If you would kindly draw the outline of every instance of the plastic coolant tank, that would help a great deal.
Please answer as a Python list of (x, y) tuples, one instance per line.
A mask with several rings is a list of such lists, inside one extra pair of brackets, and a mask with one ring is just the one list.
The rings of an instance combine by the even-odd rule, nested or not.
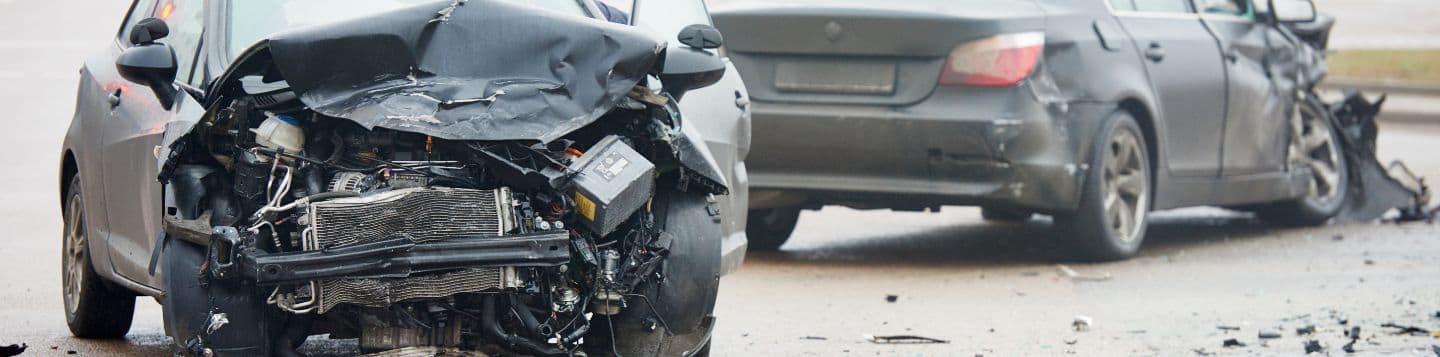
[(275, 115), (271, 114), (258, 128), (251, 130), (256, 136), (256, 143), (269, 148), (290, 153), (298, 153), (302, 151), (305, 140), (303, 129), (298, 126), (299, 121), (292, 117), (284, 115)]

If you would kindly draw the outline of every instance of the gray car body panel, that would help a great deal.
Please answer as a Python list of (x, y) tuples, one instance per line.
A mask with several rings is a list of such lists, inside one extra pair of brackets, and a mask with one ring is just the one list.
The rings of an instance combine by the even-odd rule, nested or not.
[[(151, 89), (119, 78), (113, 61), (128, 44), (117, 38), (112, 47), (87, 59), (77, 93), (76, 113), (62, 147), (61, 188), (68, 184), (68, 174), (79, 174), (85, 194), (86, 213), (90, 237), (115, 238), (118, 231), (150, 233), (126, 235), (124, 243), (102, 239), (90, 239), (91, 260), (102, 277), (143, 295), (160, 296), (164, 272), (154, 269), (153, 254), (160, 243), (161, 185), (154, 179), (170, 144), (190, 131), (206, 112), (199, 101), (182, 95), (184, 102), (168, 110), (150, 113), (144, 119), (118, 118), (105, 99), (113, 92), (123, 90), (121, 104), (126, 105), (147, 103), (158, 108), (159, 103)], [(714, 173), (732, 194), (717, 196), (717, 205), (731, 209), (722, 209), (726, 237), (722, 256), (724, 273), (733, 272), (742, 260), (745, 246), (743, 210), (732, 207), (745, 207), (744, 153), (748, 147), (748, 134), (732, 128), (748, 128), (748, 111), (735, 107), (735, 94), (745, 92), (737, 74), (727, 73), (726, 79), (716, 85), (691, 92), (687, 98), (729, 98), (725, 100), (687, 100), (679, 105), (688, 122), (696, 124), (695, 128), (685, 130), (687, 140), (706, 143), (697, 148), (702, 160), (686, 160), (698, 172)], [(228, 53), (220, 46), (203, 46), (200, 51), (196, 74), (200, 83), (209, 84), (231, 67)], [(125, 149), (113, 154), (131, 159), (125, 174), (106, 176), (104, 152), (121, 147), (102, 145), (103, 135), (114, 135)], [(223, 29), (225, 1), (209, 1), (206, 8), (207, 28)], [(108, 133), (104, 122), (127, 121), (141, 131)], [(205, 43), (225, 43), (226, 37), (222, 30), (204, 32)], [(119, 210), (135, 211), (120, 221), (108, 220)], [(118, 192), (125, 202), (106, 200), (107, 192)], [(70, 172), (63, 164), (66, 157), (74, 157), (74, 172)], [(537, 134), (533, 139), (543, 139), (549, 135)], [(593, 3), (585, 6), (594, 14)]]
[[(1300, 197), (1299, 173), (1284, 166), (1285, 116), (1275, 116), (1295, 89), (1257, 75), (1251, 63), (1285, 50), (1283, 46), (1242, 59), (1243, 70), (1216, 68), (1207, 76), (1181, 74), (1175, 81), (1214, 81), (1212, 100), (1197, 107), (1214, 113), (1205, 124), (1168, 119), (1159, 73), (1147, 69), (1147, 38), (1134, 36), (1141, 22), (1160, 20), (1158, 26), (1185, 25), (1195, 38), (1208, 38), (1212, 57), (1194, 60), (1220, 66), (1223, 56), (1209, 30), (1222, 20), (1241, 24), (1256, 34), (1276, 34), (1274, 28), (1248, 20), (1202, 18), (1194, 14), (1170, 16), (1115, 12), (1102, 0), (1014, 0), (970, 2), (928, 1), (876, 4), (842, 1), (819, 5), (804, 1), (738, 6), (716, 10), (714, 17), (754, 97), (754, 159), (749, 160), (753, 208), (839, 204), (865, 208), (920, 209), (952, 204), (1008, 207), (1050, 213), (1075, 210), (1097, 128), (1108, 115), (1124, 109), (1142, 122), (1156, 170), (1155, 209), (1201, 205), (1270, 202)], [(936, 85), (944, 55), (966, 41), (999, 34), (1043, 30), (1046, 40), (1044, 54), (1032, 76), (1014, 87), (996, 88)], [(776, 85), (778, 63), (799, 59), (850, 64), (879, 60), (897, 63), (896, 85), (890, 94), (847, 94), (788, 92)], [(1210, 170), (1197, 176), (1185, 165), (1172, 165), (1178, 154)], [(1181, 137), (1195, 125), (1208, 125), (1214, 132), (1206, 138)], [(1166, 66), (1185, 67), (1192, 60), (1167, 58)], [(1156, 42), (1174, 41), (1161, 35)]]

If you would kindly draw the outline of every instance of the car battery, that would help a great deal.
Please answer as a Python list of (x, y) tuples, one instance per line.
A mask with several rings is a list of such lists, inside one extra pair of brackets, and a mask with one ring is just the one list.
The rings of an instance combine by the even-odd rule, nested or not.
[(645, 206), (652, 196), (655, 188), (655, 165), (615, 135), (600, 140), (572, 164), (571, 168), (578, 172), (573, 180), (575, 209), (583, 224), (600, 235), (608, 235), (638, 210)]

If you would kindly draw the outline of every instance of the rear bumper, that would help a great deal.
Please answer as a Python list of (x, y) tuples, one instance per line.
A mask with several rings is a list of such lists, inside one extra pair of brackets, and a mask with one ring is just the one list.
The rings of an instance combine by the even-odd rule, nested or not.
[(1008, 206), (1046, 212), (1073, 210), (1078, 204), (1080, 189), (1088, 161), (1090, 144), (1099, 122), (1115, 110), (1114, 103), (1041, 104), (1024, 84), (1006, 89), (940, 88), (927, 99), (914, 105), (898, 106), (815, 105), (756, 101), (753, 110), (754, 140), (749, 165), (752, 189), (751, 207), (762, 208), (797, 204), (839, 204), (865, 208), (923, 208), (944, 205), (983, 205)]

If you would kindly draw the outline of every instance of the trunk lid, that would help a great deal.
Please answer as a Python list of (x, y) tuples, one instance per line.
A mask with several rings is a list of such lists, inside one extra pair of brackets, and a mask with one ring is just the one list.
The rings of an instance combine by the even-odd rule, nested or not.
[(712, 13), (716, 26), (726, 35), (726, 51), (745, 77), (753, 98), (768, 101), (818, 103), (905, 104), (922, 100), (935, 88), (945, 57), (960, 43), (997, 34), (1041, 30), (1044, 24), (1043, 12), (1030, 0), (911, 1), (879, 3), (847, 0), (826, 2), (798, 1), (723, 8)]

